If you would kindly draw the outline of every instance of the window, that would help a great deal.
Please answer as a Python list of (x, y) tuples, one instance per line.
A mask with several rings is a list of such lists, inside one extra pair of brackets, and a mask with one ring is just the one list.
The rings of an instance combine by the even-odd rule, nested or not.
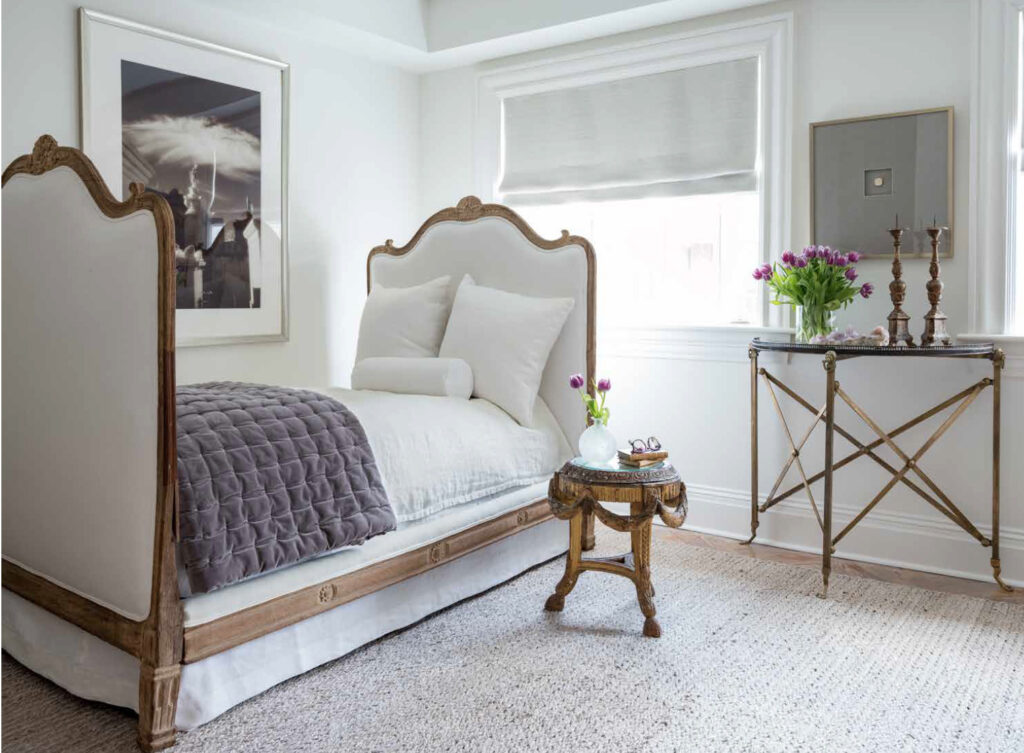
[(764, 286), (756, 284), (749, 272), (758, 264), (781, 253), (788, 224), (785, 208), (787, 93), (784, 42), (788, 37), (789, 16), (689, 38), (676, 38), (484, 75), (481, 79), (477, 153), (478, 179), (488, 185), (484, 193), (514, 208), (544, 237), (557, 237), (564, 228), (589, 238), (598, 253), (598, 321), (600, 329), (769, 324)]
[(753, 191), (733, 193), (609, 201), (514, 207), (544, 237), (557, 237), (563, 227), (588, 238), (599, 251), (598, 300), (598, 324), (603, 328), (607, 323), (665, 327), (705, 324), (732, 324), (761, 322), (759, 288), (749, 274), (759, 261), (758, 194)]
[(1011, 194), (1015, 197), (1013, 214), (1008, 225), (1012, 233), (1013, 250), (1009, 259), (1009, 270), (1013, 278), (1008, 297), (1009, 309), (1007, 319), (1007, 332), (1024, 335), (1024, 12), (1018, 11), (1016, 15), (1016, 69), (1013, 82), (1015, 109), (1014, 127), (1015, 135), (1012, 142), (1011, 158), (1015, 185)]

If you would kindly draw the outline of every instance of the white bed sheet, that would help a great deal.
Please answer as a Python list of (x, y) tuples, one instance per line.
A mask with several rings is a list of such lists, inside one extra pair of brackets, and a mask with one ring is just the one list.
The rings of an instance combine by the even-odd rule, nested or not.
[(545, 480), (573, 454), (562, 430), (546, 404), (538, 397), (533, 428), (523, 427), (502, 410), (486, 400), (331, 388), (316, 390), (333, 397), (351, 409), (365, 429), (392, 506), (400, 523), (420, 520), (451, 507)]

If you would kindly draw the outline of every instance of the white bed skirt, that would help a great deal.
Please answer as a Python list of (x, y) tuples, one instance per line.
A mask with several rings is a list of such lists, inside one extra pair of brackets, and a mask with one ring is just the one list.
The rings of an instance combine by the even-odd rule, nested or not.
[[(504, 582), (528, 568), (559, 555), (567, 550), (568, 523), (551, 519), (419, 575), (237, 647), (183, 667), (176, 721), (179, 730), (188, 730), (208, 722), (234, 706), (286, 680), (346, 654), (367, 643), (413, 623), (437, 611)], [(137, 710), (139, 665), (137, 659), (4, 589), (2, 593), (2, 647), (23, 665), (79, 696)], [(542, 609), (542, 604), (524, 605), (524, 609)]]

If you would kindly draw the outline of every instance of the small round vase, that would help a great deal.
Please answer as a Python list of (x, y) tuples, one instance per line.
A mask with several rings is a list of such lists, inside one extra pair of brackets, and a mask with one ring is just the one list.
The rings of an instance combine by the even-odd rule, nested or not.
[(598, 421), (589, 426), (581, 435), (579, 439), (579, 449), (582, 457), (587, 463), (596, 464), (608, 464), (617, 454), (617, 444), (614, 436), (603, 422)]

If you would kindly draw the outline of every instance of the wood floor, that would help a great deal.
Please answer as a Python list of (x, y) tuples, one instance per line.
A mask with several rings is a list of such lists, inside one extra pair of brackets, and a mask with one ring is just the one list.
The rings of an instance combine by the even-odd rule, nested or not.
[[(838, 574), (870, 578), (881, 581), (915, 586), (946, 593), (972, 596), (991, 600), (1024, 604), (1024, 589), (1018, 588), (1009, 593), (1003, 591), (993, 582), (979, 581), (839, 558), (833, 555), (831, 572)], [(794, 551), (761, 544), (744, 545), (733, 539), (683, 530), (676, 530), (654, 525), (655, 538), (681, 540), (688, 544), (720, 550), (757, 559), (781, 562), (820, 569), (820, 555)]]

